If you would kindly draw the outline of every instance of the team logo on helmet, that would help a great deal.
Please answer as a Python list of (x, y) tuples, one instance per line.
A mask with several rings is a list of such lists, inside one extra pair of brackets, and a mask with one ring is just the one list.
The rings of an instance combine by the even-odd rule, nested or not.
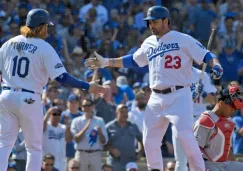
[(151, 15), (152, 9), (150, 9), (152, 8), (148, 9), (147, 13), (147, 17), (150, 17)]

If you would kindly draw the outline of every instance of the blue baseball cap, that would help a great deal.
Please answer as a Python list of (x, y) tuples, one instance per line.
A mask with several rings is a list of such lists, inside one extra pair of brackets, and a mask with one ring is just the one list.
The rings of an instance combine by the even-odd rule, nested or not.
[(70, 94), (67, 99), (67, 101), (71, 102), (72, 101), (79, 101), (79, 97), (78, 96), (74, 94)]

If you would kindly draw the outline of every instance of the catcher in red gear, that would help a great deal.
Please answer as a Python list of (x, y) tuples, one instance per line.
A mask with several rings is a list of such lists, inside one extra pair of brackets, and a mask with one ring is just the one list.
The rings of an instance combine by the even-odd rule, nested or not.
[(204, 112), (196, 122), (194, 125), (194, 134), (197, 140), (201, 150), (205, 163), (206, 168), (210, 171), (243, 171), (243, 163), (232, 161), (228, 161), (229, 154), (232, 154), (231, 149), (231, 139), (234, 129), (235, 125), (230, 117), (234, 114), (236, 110), (243, 109), (243, 99), (241, 96), (241, 88), (237, 85), (229, 85), (228, 88), (223, 89), (219, 91), (218, 101), (213, 110)]

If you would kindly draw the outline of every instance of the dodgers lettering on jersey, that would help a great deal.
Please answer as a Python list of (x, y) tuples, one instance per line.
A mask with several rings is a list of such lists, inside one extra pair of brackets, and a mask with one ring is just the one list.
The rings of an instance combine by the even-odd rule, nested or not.
[(195, 60), (200, 65), (203, 61), (204, 57), (209, 51), (204, 47), (196, 40), (190, 36), (176, 31), (171, 31), (158, 39), (153, 35), (147, 38), (143, 43), (139, 49), (133, 54), (133, 58), (136, 63), (141, 67), (148, 65), (149, 67), (149, 74), (150, 88), (159, 89), (163, 89), (169, 87), (178, 85), (187, 86), (191, 85), (191, 71), (193, 60)]
[(50, 44), (41, 39), (37, 38), (27, 38), (21, 35), (20, 35), (11, 39), (2, 45), (0, 52), (0, 71), (2, 71), (2, 86), (6, 86), (14, 88), (22, 88), (33, 91), (37, 92), (42, 93), (43, 88), (47, 83), (49, 78), (54, 79), (61, 74), (66, 72), (66, 71), (59, 57), (56, 52)]
[[(206, 104), (204, 103), (203, 98), (201, 95), (198, 99), (194, 100), (193, 107), (193, 116), (202, 115), (200, 114), (207, 110), (206, 108)], [(204, 72), (202, 79), (202, 83), (204, 86), (203, 90), (207, 93), (216, 93), (217, 90), (215, 86), (211, 83), (210, 78), (207, 73)], [(198, 69), (193, 67), (192, 70), (192, 85), (190, 86), (195, 86), (199, 81), (200, 76), (202, 72), (202, 71)]]

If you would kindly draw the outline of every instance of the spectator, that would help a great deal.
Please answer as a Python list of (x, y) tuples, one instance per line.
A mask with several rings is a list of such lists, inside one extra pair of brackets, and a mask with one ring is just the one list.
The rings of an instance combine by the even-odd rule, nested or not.
[(225, 46), (229, 40), (230, 41), (232, 42), (232, 47), (235, 49), (240, 50), (241, 43), (243, 43), (240, 40), (239, 30), (238, 32), (236, 24), (234, 24), (236, 21), (236, 14), (234, 13), (228, 13), (223, 17), (222, 18), (222, 23), (223, 23), (219, 29), (218, 37), (219, 51), (222, 51)]
[(148, 103), (148, 101), (152, 91), (151, 90), (149, 86), (149, 83), (145, 82), (141, 85), (141, 87), (145, 93), (145, 98)]
[(67, 63), (67, 68), (68, 72), (72, 74), (74, 76), (78, 78), (80, 78), (80, 74), (81, 76), (85, 71), (84, 67), (82, 65), (83, 60), (85, 56), (84, 52), (82, 48), (78, 46), (76, 46), (73, 50), (71, 54), (70, 53), (70, 57), (68, 57), (67, 61), (66, 65)]
[(69, 159), (67, 171), (80, 171), (80, 165), (79, 161), (75, 160), (76, 159), (71, 159), (70, 161)]
[[(71, 142), (72, 138), (70, 130), (69, 123), (68, 119), (65, 120), (65, 125), (58, 123), (60, 122), (61, 112), (62, 112), (59, 108), (53, 107), (48, 110), (44, 118), (43, 132), (43, 153), (46, 154), (52, 154), (55, 158), (55, 162), (54, 166), (60, 171), (65, 171), (66, 165), (66, 150), (64, 147), (66, 146), (66, 142)], [(50, 121), (47, 120), (51, 119), (50, 120)]]
[(103, 146), (108, 140), (108, 138), (107, 133), (105, 128), (105, 124), (102, 118), (93, 115), (94, 104), (92, 100), (88, 99), (82, 101), (82, 109), (84, 113), (84, 115), (74, 119), (71, 125), (71, 130), (75, 140), (75, 148), (76, 152), (75, 155), (75, 159), (79, 161), (81, 166), (81, 170), (86, 171), (100, 171), (102, 166), (102, 158), (101, 151), (103, 150)]
[(88, 11), (92, 8), (95, 8), (97, 12), (97, 17), (99, 21), (103, 26), (108, 20), (108, 12), (106, 8), (102, 5), (100, 4), (100, 0), (91, 0), (91, 2), (86, 5), (85, 5), (80, 8), (79, 17), (82, 20), (84, 20), (86, 15), (87, 15)]
[[(44, 110), (45, 111), (47, 111), (49, 108), (54, 106), (54, 101), (57, 97), (58, 98), (59, 93), (58, 88), (58, 87), (54, 85), (55, 86), (51, 86), (51, 84), (47, 89), (46, 93), (46, 97), (43, 98)], [(45, 94), (44, 92), (43, 94)]]
[[(238, 70), (237, 66), (239, 65), (242, 55), (236, 50), (235, 46), (234, 46), (232, 41), (227, 41), (223, 50), (221, 54), (220, 52), (219, 59), (219, 60), (225, 72), (221, 78), (222, 84), (226, 84), (230, 82), (231, 81), (235, 80), (239, 80)], [(242, 67), (241, 65), (240, 68)]]
[(55, 157), (51, 154), (46, 154), (45, 156), (44, 154), (42, 165), (41, 171), (60, 171), (54, 167), (55, 159)]
[[(51, 45), (57, 52), (60, 57), (60, 55), (63, 56), (62, 50), (63, 48), (63, 41), (62, 37), (57, 35), (56, 32), (56, 27), (54, 24), (53, 26), (49, 26), (48, 31), (48, 35), (46, 39), (47, 42), (51, 44)], [(63, 59), (62, 60), (63, 62)]]
[(102, 171), (113, 171), (113, 169), (112, 165), (106, 164), (106, 163), (102, 165)]
[(137, 125), (139, 129), (140, 132), (142, 132), (142, 130), (144, 114), (147, 102), (145, 98), (145, 92), (144, 94), (143, 90), (139, 89), (140, 90), (135, 91), (135, 108), (130, 111), (129, 114), (129, 121), (132, 123)]
[(138, 167), (136, 163), (134, 162), (130, 162), (126, 164), (126, 171), (138, 171)]
[[(112, 165), (114, 170), (117, 171), (125, 171), (126, 164), (129, 162), (134, 162), (137, 160), (136, 155), (136, 150), (135, 141), (136, 139), (139, 143), (141, 148), (142, 147), (142, 135), (137, 126), (127, 121), (128, 117), (128, 107), (123, 104), (119, 104), (121, 105), (118, 105), (116, 110), (117, 116), (115, 120), (110, 122), (106, 124), (106, 128), (108, 133), (109, 139), (108, 143), (106, 147), (109, 153), (109, 155), (106, 162)], [(143, 148), (139, 149), (138, 154), (142, 154), (143, 150)]]
[(90, 8), (88, 12), (85, 17), (86, 18), (85, 21), (87, 28), (88, 31), (89, 29), (89, 36), (91, 39), (92, 40), (96, 40), (100, 38), (102, 34), (103, 25), (99, 19), (98, 20), (98, 15), (96, 9), (94, 8)]
[(95, 100), (94, 101), (96, 109), (96, 116), (103, 118), (105, 123), (111, 122), (110, 121), (115, 119), (115, 109), (116, 107), (112, 104), (111, 97), (112, 99), (111, 87), (109, 85), (105, 85), (104, 87), (106, 91), (105, 92), (105, 93), (99, 96), (100, 95), (96, 95), (94, 96)]
[(233, 120), (236, 126), (236, 128), (233, 134), (233, 154), (236, 156), (243, 157), (243, 110), (239, 110), (241, 111), (237, 111), (237, 114), (234, 118), (233, 116)]
[(165, 171), (174, 171), (175, 169), (175, 162), (174, 161), (171, 161), (167, 162), (166, 166)]
[[(70, 94), (67, 99), (67, 110), (63, 111), (61, 115), (61, 123), (64, 124), (65, 124), (65, 120), (68, 118), (70, 126), (74, 118), (78, 117), (84, 114), (82, 112), (78, 110), (79, 108), (79, 97), (77, 95), (71, 94)], [(74, 141), (73, 141), (66, 143), (66, 156), (68, 160), (74, 157), (75, 152), (74, 145)]]
[(129, 100), (134, 100), (135, 96), (134, 98), (134, 94), (132, 88), (128, 85), (128, 81), (126, 77), (124, 76), (119, 76), (118, 78), (117, 76), (116, 82), (117, 86), (121, 88), (121, 89), (125, 94), (124, 93), (125, 97), (125, 102)]
[(204, 46), (206, 46), (211, 30), (211, 24), (216, 21), (215, 20), (217, 16), (217, 14), (210, 9), (210, 2), (206, 0), (201, 0), (201, 6), (198, 10), (192, 11), (195, 12), (190, 15), (194, 18), (192, 18), (192, 22), (190, 28), (191, 26), (192, 30), (194, 33), (195, 38), (201, 42)]
[(20, 128), (20, 131), (19, 131), (17, 139), (15, 143), (14, 150), (16, 154), (16, 159), (15, 157), (16, 165), (16, 169), (17, 171), (21, 171), (25, 170), (26, 164), (27, 154), (25, 144), (25, 142), (22, 130)]

